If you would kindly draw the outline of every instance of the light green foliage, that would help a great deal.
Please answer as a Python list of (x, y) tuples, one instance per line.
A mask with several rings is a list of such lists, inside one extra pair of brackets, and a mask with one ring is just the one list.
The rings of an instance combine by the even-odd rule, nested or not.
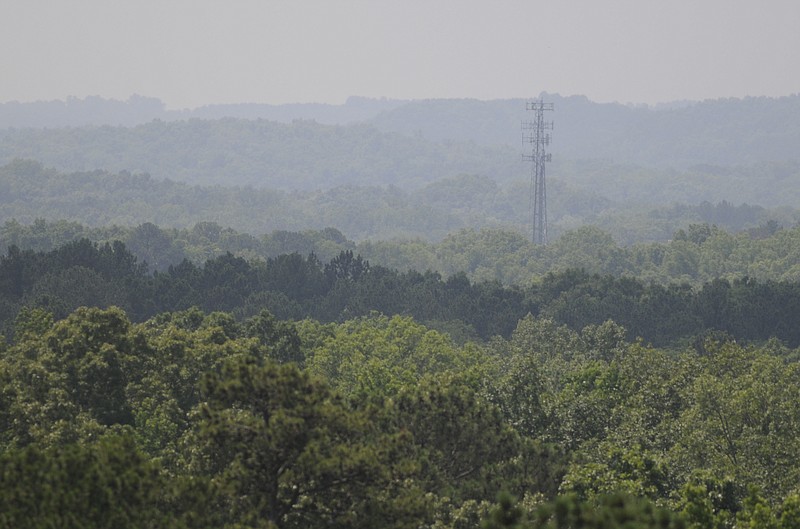
[(49, 312), (40, 308), (35, 308), (23, 307), (19, 312), (14, 322), (15, 340), (19, 342), (31, 340), (37, 337), (42, 336), (52, 328), (54, 321), (53, 315)]
[(133, 331), (134, 339), (140, 344), (139, 353), (129, 368), (137, 377), (127, 385), (126, 392), (133, 406), (138, 440), (149, 453), (164, 458), (164, 465), (172, 469), (181, 457), (181, 438), (191, 426), (190, 411), (201, 402), (200, 382), (205, 374), (219, 371), (224, 362), (232, 358), (248, 358), (258, 361), (267, 356), (255, 340), (239, 337), (241, 327), (230, 315), (222, 313), (205, 314), (196, 308), (180, 312), (162, 314), (136, 327)]
[(702, 370), (688, 390), (688, 405), (684, 410), (677, 425), (682, 433), (675, 447), (675, 457), (689, 467), (706, 467), (722, 475), (730, 475), (743, 482), (757, 484), (771, 500), (783, 497), (796, 487), (798, 476), (795, 464), (800, 428), (798, 377), (800, 372), (796, 363), (787, 364), (766, 350), (743, 347), (733, 343), (709, 344), (708, 353), (699, 366)]
[(473, 230), (463, 230), (449, 235), (436, 246), (436, 254), (443, 267), (439, 271), (446, 275), (464, 272), (476, 280), (498, 280), (507, 284), (526, 282), (526, 275), (543, 273), (542, 250), (534, 245), (521, 234), (499, 229), (484, 229), (479, 231)]
[[(138, 440), (149, 454), (167, 456), (174, 464), (179, 438), (189, 425), (188, 413), (199, 401), (199, 381), (205, 373), (218, 370), (224, 360), (234, 357), (262, 359), (274, 350), (290, 350), (299, 346), (291, 343), (292, 330), (288, 324), (276, 325), (269, 336), (263, 334), (259, 340), (239, 336), (239, 325), (230, 315), (219, 313), (205, 314), (195, 309), (177, 313), (163, 314), (143, 324), (132, 325), (120, 309), (81, 308), (54, 325), (50, 315), (39, 309), (26, 309), (19, 314), (16, 342), (4, 356), (7, 379), (3, 392), (10, 400), (7, 410), (11, 427), (3, 430), (3, 437), (14, 446), (36, 441), (45, 444), (61, 444), (91, 437), (104, 427), (133, 426)], [(270, 316), (264, 313), (260, 322), (270, 322)]]
[(336, 326), (319, 326), (307, 322), (302, 334), (304, 342), (308, 343), (306, 365), (309, 372), (323, 376), (339, 391), (347, 397), (358, 400), (395, 395), (404, 387), (413, 386), (426, 376), (449, 371), (459, 373), (474, 384), (480, 379), (482, 370), (488, 369), (490, 360), (475, 346), (468, 344), (459, 349), (446, 335), (428, 329), (407, 317), (395, 316), (390, 318), (376, 315), (349, 321)]
[(127, 424), (131, 421), (130, 410), (123, 390), (128, 382), (124, 367), (134, 353), (133, 344), (129, 337), (130, 323), (123, 311), (113, 308), (106, 310), (81, 308), (54, 326), (50, 333), (44, 336), (47, 347), (38, 358), (46, 369), (62, 378), (67, 392), (72, 388), (74, 402), (82, 410), (88, 411), (101, 425)]
[(10, 378), (7, 393), (14, 396), (9, 405), (10, 428), (3, 433), (10, 446), (24, 446), (33, 441), (47, 445), (59, 445), (92, 438), (105, 427), (132, 424), (131, 407), (125, 396), (125, 388), (128, 381), (126, 367), (133, 354), (133, 345), (129, 337), (130, 324), (125, 314), (119, 309), (113, 308), (106, 310), (82, 308), (55, 325), (47, 314), (38, 310), (23, 312), (18, 319), (22, 329), (16, 342), (5, 354)]
[(624, 341), (624, 330), (610, 322), (576, 333), (545, 320), (528, 317), (520, 322), (510, 342), (495, 340), (490, 347), (502, 359), (500, 365), (505, 374), (489, 385), (489, 397), (499, 404), (509, 422), (527, 435), (558, 443), (572, 455), (559, 489), (587, 498), (620, 491), (656, 499), (665, 499), (696, 470), (703, 469), (715, 475), (731, 475), (737, 482), (756, 484), (774, 501), (786, 496), (796, 484), (795, 464), (790, 460), (797, 451), (796, 440), (797, 366), (774, 355), (769, 349), (744, 348), (733, 343), (708, 343), (703, 350), (706, 356), (676, 355)]
[(668, 467), (658, 455), (641, 447), (625, 449), (609, 441), (599, 443), (596, 447), (587, 447), (587, 460), (578, 459), (571, 464), (563, 478), (560, 488), (560, 492), (574, 494), (583, 499), (592, 499), (599, 495), (621, 492), (638, 497), (660, 498), (664, 496), (669, 489), (669, 479)]

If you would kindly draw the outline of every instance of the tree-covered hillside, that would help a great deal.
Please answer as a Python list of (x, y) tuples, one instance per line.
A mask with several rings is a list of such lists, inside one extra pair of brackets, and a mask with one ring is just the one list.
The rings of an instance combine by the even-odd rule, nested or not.
[(268, 121), (226, 118), (217, 120), (155, 121), (133, 127), (96, 127), (0, 130), (0, 163), (7, 163), (16, 158), (34, 159), (61, 170), (74, 171), (97, 170), (146, 172), (159, 179), (167, 178), (191, 184), (252, 186), (285, 189), (328, 189), (339, 185), (382, 186), (394, 185), (406, 189), (418, 188), (434, 180), (463, 173), (480, 174), (504, 182), (526, 175), (526, 166), (520, 162), (518, 152), (510, 148), (489, 148), (461, 142), (435, 143), (419, 138), (381, 132), (367, 125), (334, 126), (299, 120), (289, 124)]
[[(593, 102), (584, 97), (542, 93), (542, 97), (556, 106), (552, 118), (556, 124), (552, 149), (557, 158), (573, 160), (610, 160), (623, 165), (684, 169), (699, 164), (709, 164), (723, 167), (798, 160), (797, 147), (800, 142), (800, 95), (775, 98), (718, 99), (695, 102), (679, 102), (652, 107)], [(520, 121), (527, 119), (524, 99), (493, 100), (443, 99), (408, 101), (352, 97), (340, 105), (302, 104), (269, 105), (261, 104), (211, 105), (194, 109), (166, 110), (162, 102), (154, 98), (133, 96), (126, 101), (107, 100), (99, 97), (30, 103), (0, 102), (0, 129), (79, 127), (111, 125), (136, 126), (159, 120), (163, 121), (234, 118), (255, 120), (262, 119), (289, 124), (296, 120), (308, 120), (334, 125), (368, 123), (381, 131), (400, 133), (408, 137), (420, 136), (433, 141), (469, 141), (486, 146), (520, 148)], [(83, 167), (63, 166), (64, 169), (88, 169), (136, 170), (138, 166), (95, 165)]]
[[(0, 221), (18, 220), (26, 225), (39, 218), (55, 221), (68, 220), (92, 227), (115, 225), (130, 227), (152, 222), (162, 227), (188, 228), (203, 222), (212, 222), (257, 236), (277, 230), (302, 231), (335, 227), (354, 240), (420, 239), (434, 243), (459, 230), (491, 228), (525, 233), (529, 212), (528, 188), (524, 183), (501, 185), (486, 177), (466, 174), (437, 180), (416, 190), (404, 190), (394, 186), (342, 186), (325, 190), (288, 192), (274, 189), (231, 186), (195, 186), (154, 178), (149, 175), (100, 171), (67, 173), (46, 169), (40, 163), (18, 160), (0, 168)], [(550, 183), (549, 215), (553, 239), (589, 223), (602, 228), (621, 244), (630, 245), (639, 242), (669, 240), (678, 229), (685, 229), (691, 224), (709, 223), (734, 232), (755, 228), (772, 221), (789, 228), (796, 223), (796, 211), (790, 208), (771, 208), (725, 202), (667, 206), (615, 204), (594, 192), (583, 192), (555, 180)]]
[(38, 218), (67, 219), (96, 227), (113, 224), (128, 226), (149, 222), (171, 227), (188, 227), (200, 222), (211, 221), (255, 234), (279, 230), (322, 229), (333, 225), (355, 238), (423, 237), (437, 240), (452, 231), (471, 226), (513, 226), (525, 216), (526, 199), (500, 187), (486, 178), (467, 176), (437, 181), (416, 191), (405, 191), (393, 186), (340, 186), (331, 189), (289, 192), (273, 189), (233, 186), (196, 186), (153, 178), (149, 174), (113, 173), (102, 171), (63, 173), (46, 169), (39, 163), (18, 160), (0, 168), (0, 220), (15, 218), (26, 223)]
[[(145, 172), (156, 178), (194, 184), (324, 192), (342, 186), (393, 188), (416, 193), (432, 183), (471, 174), (487, 180), (520, 199), (528, 195), (529, 166), (521, 160), (522, 144), (484, 145), (467, 138), (429, 140), (425, 135), (383, 131), (369, 124), (323, 125), (308, 120), (289, 123), (227, 118), (214, 120), (156, 121), (134, 127), (94, 127), (0, 130), (0, 163), (9, 163), (18, 158), (33, 159), (63, 171)], [(555, 222), (568, 215), (580, 220), (602, 213), (681, 203), (695, 205), (703, 201), (757, 204), (767, 207), (792, 206), (800, 200), (795, 183), (800, 179), (800, 163), (793, 146), (799, 144), (791, 126), (761, 124), (775, 133), (750, 136), (710, 116), (708, 121), (720, 130), (705, 130), (706, 136), (692, 140), (659, 132), (661, 124), (647, 126), (657, 131), (641, 131), (629, 138), (613, 138), (631, 152), (614, 155), (612, 149), (595, 151), (590, 148), (599, 140), (586, 140), (586, 150), (559, 153), (554, 142), (555, 158), (548, 172), (552, 218)], [(680, 163), (680, 150), (700, 149), (692, 162)], [(565, 145), (576, 144), (568, 135), (558, 141)], [(468, 199), (481, 203), (481, 194), (470, 194)], [(608, 138), (614, 135), (600, 130), (597, 138)], [(497, 122), (516, 130), (518, 119), (512, 123)], [(695, 147), (709, 142), (719, 149)], [(511, 222), (523, 222), (524, 212)], [(629, 124), (621, 123), (620, 131), (628, 130)], [(772, 141), (781, 148), (765, 145)], [(672, 111), (641, 110), (656, 113)]]
[[(698, 164), (731, 166), (800, 159), (797, 148), (800, 143), (800, 94), (778, 98), (755, 98), (710, 100), (652, 107), (633, 107), (616, 103), (595, 103), (582, 96), (563, 97), (556, 94), (540, 94), (543, 99), (554, 104), (554, 112), (546, 117), (555, 121), (551, 150), (556, 158), (575, 160), (595, 159), (648, 167), (685, 169)], [(432, 140), (470, 140), (482, 145), (499, 145), (516, 146), (520, 144), (519, 121), (532, 118), (524, 114), (525, 99), (487, 101), (471, 100), (438, 100), (412, 101), (380, 114), (370, 121), (381, 130), (421, 135)]]

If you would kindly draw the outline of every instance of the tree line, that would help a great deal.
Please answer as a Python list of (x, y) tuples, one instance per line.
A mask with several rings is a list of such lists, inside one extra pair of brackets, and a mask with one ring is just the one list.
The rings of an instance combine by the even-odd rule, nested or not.
[(420, 322), (448, 332), (460, 340), (509, 336), (519, 320), (529, 314), (548, 318), (577, 330), (612, 319), (627, 329), (629, 339), (639, 338), (658, 346), (681, 346), (715, 331), (744, 342), (763, 342), (774, 337), (792, 347), (800, 345), (800, 331), (794, 323), (800, 318), (800, 283), (789, 281), (761, 281), (745, 277), (731, 280), (717, 279), (695, 288), (685, 283), (659, 284), (629, 277), (594, 274), (576, 268), (547, 274), (533, 284), (507, 286), (495, 281), (472, 282), (463, 272), (445, 278), (436, 272), (400, 271), (373, 264), (347, 249), (324, 263), (316, 255), (282, 254), (272, 258), (249, 261), (228, 253), (196, 265), (186, 260), (163, 271), (150, 272), (121, 242), (98, 244), (82, 238), (45, 253), (11, 247), (0, 259), (0, 320), (7, 331), (21, 307), (43, 307), (62, 318), (79, 306), (122, 306), (135, 321), (143, 321), (159, 313), (187, 309), (194, 306), (207, 311), (223, 310), (245, 319), (266, 308), (282, 319), (310, 318), (326, 322), (341, 321), (374, 313), (411, 315)]
[[(187, 229), (161, 227), (149, 222), (134, 227), (116, 226), (91, 227), (75, 222), (46, 220), (39, 218), (26, 225), (12, 219), (0, 226), (0, 253), (12, 246), (42, 251), (52, 250), (68, 242), (84, 238), (100, 243), (120, 241), (141, 261), (146, 261), (152, 270), (162, 271), (187, 259), (195, 264), (230, 253), (248, 260), (273, 258), (286, 253), (315, 254), (320, 260), (328, 261), (343, 251), (353, 251), (373, 263), (402, 271), (427, 269), (447, 277), (463, 271), (471, 281), (498, 281), (507, 285), (526, 285), (552, 271), (560, 272), (576, 268), (601, 275), (630, 276), (661, 284), (688, 283), (695, 287), (719, 278), (731, 280), (745, 276), (764, 281), (798, 281), (800, 270), (796, 264), (800, 249), (800, 226), (785, 228), (772, 219), (740, 232), (730, 232), (710, 223), (695, 223), (674, 232), (669, 242), (620, 245), (609, 233), (595, 227), (583, 227), (563, 234), (545, 247), (534, 245), (518, 232), (499, 229), (463, 230), (449, 234), (437, 243), (416, 239), (400, 239), (353, 241), (336, 228), (298, 231), (276, 230), (260, 235), (242, 233), (214, 222), (200, 222)], [(723, 203), (715, 207), (709, 204), (708, 209), (722, 215), (726, 210), (739, 209)]]

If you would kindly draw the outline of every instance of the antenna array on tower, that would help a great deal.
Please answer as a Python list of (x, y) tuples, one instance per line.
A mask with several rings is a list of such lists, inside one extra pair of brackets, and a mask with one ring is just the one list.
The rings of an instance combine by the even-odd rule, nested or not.
[(526, 110), (534, 112), (534, 120), (522, 122), (523, 142), (531, 145), (531, 154), (523, 154), (523, 160), (532, 162), (531, 176), (530, 201), (531, 227), (533, 244), (547, 245), (546, 183), (545, 178), (545, 163), (551, 161), (551, 154), (546, 151), (550, 143), (551, 135), (549, 131), (553, 130), (553, 121), (544, 121), (544, 111), (553, 111), (553, 104), (537, 100), (526, 104)]

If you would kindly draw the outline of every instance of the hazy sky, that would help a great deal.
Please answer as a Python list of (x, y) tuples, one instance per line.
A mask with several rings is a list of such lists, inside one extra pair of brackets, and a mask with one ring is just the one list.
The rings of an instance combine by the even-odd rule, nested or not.
[(161, 98), (169, 108), (193, 107), (209, 103), (257, 102), (266, 103), (309, 102), (341, 103), (350, 95), (412, 99), (465, 97), (484, 99), (534, 96), (544, 91), (566, 95), (583, 94), (594, 100), (645, 103), (751, 95), (781, 96), (800, 92), (800, 0), (527, 0), (369, 0), (184, 0), (0, 0), (0, 102), (45, 100), (94, 95), (124, 100), (133, 93)]

